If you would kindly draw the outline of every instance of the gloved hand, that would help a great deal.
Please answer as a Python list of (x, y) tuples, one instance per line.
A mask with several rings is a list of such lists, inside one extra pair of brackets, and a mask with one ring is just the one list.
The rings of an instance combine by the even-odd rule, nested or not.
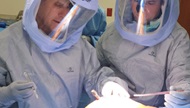
[(106, 82), (103, 87), (102, 90), (102, 92), (101, 92), (104, 97), (113, 96), (111, 95), (117, 96), (126, 97), (130, 97), (129, 93), (121, 86), (118, 84), (114, 82), (110, 81), (108, 82)]
[(188, 83), (184, 84), (180, 84), (175, 86), (171, 86), (170, 89), (170, 94), (166, 94), (165, 97), (165, 102), (166, 100), (165, 104), (166, 108), (190, 108), (190, 84)]
[(25, 101), (23, 100), (28, 99), (31, 95), (32, 97), (33, 92), (34, 91), (32, 90), (36, 88), (34, 83), (33, 82), (23, 81), (16, 81), (12, 83), (9, 86), (3, 87), (0, 88), (0, 101), (1, 103), (5, 103), (6, 104), (7, 102), (14, 101)]

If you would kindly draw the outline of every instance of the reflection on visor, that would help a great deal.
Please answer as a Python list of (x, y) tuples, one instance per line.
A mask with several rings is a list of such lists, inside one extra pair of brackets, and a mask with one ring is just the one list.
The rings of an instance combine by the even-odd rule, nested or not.
[(74, 5), (73, 7), (73, 4), (72, 4), (73, 8), (71, 9), (67, 15), (67, 17), (66, 15), (63, 21), (62, 21), (60, 26), (59, 27), (56, 31), (51, 40), (53, 40), (53, 41), (57, 39), (61, 32), (65, 29), (69, 30), (68, 29), (68, 26), (71, 20), (76, 13), (79, 8), (77, 5)]
[(137, 12), (139, 12), (139, 15), (137, 29), (136, 34), (140, 35), (144, 34), (144, 21), (145, 15), (144, 10), (145, 4), (145, 0), (138, 0), (138, 4), (136, 10), (137, 8)]
[(138, 5), (137, 3), (136, 11), (139, 13), (140, 8), (140, 4), (141, 0), (138, 0)]

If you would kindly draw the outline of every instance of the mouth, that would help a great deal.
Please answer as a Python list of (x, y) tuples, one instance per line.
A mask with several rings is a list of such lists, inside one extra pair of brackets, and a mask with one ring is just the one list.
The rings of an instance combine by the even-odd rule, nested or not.
[(61, 22), (57, 20), (52, 20), (56, 23), (59, 24)]

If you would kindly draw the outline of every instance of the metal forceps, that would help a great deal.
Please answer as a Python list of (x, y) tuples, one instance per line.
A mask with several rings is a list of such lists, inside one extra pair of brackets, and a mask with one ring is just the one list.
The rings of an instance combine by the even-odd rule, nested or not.
[[(150, 93), (142, 94), (135, 94), (131, 97), (140, 97), (151, 96), (162, 95), (166, 94), (170, 94), (170, 91), (163, 91), (161, 92)], [(175, 92), (183, 92), (185, 90), (178, 90)]]

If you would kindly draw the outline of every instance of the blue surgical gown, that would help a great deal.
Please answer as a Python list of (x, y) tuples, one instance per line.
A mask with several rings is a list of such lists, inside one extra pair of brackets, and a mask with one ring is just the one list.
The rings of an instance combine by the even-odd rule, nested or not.
[[(16, 102), (12, 106), (6, 103), (0, 103), (0, 107), (21, 108), (77, 108), (80, 98), (83, 87), (89, 95), (91, 99), (94, 99), (90, 92), (93, 89), (97, 90), (98, 93), (100, 93), (102, 87), (105, 82), (109, 80), (115, 79), (113, 75), (113, 71), (107, 67), (100, 68), (100, 64), (97, 58), (95, 50), (86, 40), (81, 39), (74, 45), (69, 49), (53, 53), (48, 53), (42, 52), (38, 46), (31, 40), (27, 33), (23, 28), (21, 21), (19, 21), (6, 29), (0, 33), (0, 86), (8, 86), (12, 81), (21, 80), (27, 80), (23, 73), (28, 73), (32, 81), (36, 84), (37, 88), (37, 92), (39, 96), (38, 100), (34, 95), (27, 100), (23, 102)], [(108, 76), (113, 76), (113, 78), (106, 79)]]
[[(106, 66), (110, 66), (116, 73), (120, 78), (124, 79), (128, 84), (128, 91), (131, 95), (136, 94), (152, 93), (157, 92), (169, 90), (170, 86), (184, 81), (190, 83), (190, 43), (189, 36), (186, 30), (182, 28), (178, 23), (176, 25), (173, 31), (167, 39), (160, 43), (156, 45), (151, 47), (143, 46), (137, 44), (121, 37), (115, 28), (114, 24), (111, 24), (109, 28), (104, 33), (98, 42), (96, 46), (99, 60), (100, 60), (102, 65)], [(164, 102), (164, 94), (159, 96), (151, 96), (135, 98), (131, 98), (137, 101), (146, 105), (152, 106), (159, 107), (163, 106)]]

